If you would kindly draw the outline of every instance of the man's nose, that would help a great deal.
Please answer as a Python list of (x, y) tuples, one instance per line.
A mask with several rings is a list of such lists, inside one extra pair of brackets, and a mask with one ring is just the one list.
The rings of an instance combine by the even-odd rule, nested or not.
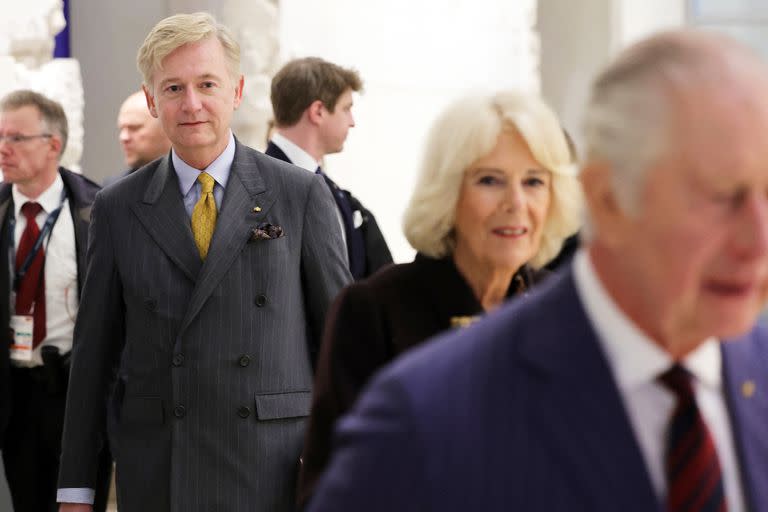
[(768, 257), (768, 199), (764, 194), (752, 193), (745, 199), (744, 208), (744, 214), (738, 223), (741, 229), (736, 228), (738, 234), (736, 240), (737, 247), (740, 255), (747, 258), (762, 257)]
[(121, 129), (119, 132), (119, 138), (120, 142), (127, 142), (130, 137), (130, 135), (129, 130), (125, 129)]
[(198, 93), (192, 88), (187, 88), (184, 94), (182, 108), (186, 111), (195, 111), (200, 110), (201, 106), (201, 102)]

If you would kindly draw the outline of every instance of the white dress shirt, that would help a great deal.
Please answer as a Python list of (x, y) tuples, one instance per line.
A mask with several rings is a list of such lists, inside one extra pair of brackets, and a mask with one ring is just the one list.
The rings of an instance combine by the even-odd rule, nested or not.
[[(74, 325), (79, 303), (78, 298), (77, 259), (73, 220), (67, 198), (49, 237), (44, 243), (45, 264), (44, 271), (46, 307), (46, 336), (33, 353), (33, 360), (29, 362), (13, 362), (19, 366), (42, 366), (41, 347), (49, 345), (58, 347), (62, 355), (71, 350)], [(11, 187), (16, 223), (14, 233), (14, 248), (18, 249), (21, 236), (27, 224), (26, 217), (20, 212), (23, 204), (30, 201), (39, 203), (43, 208), (35, 219), (40, 229), (50, 213), (59, 207), (64, 184), (61, 176), (57, 174), (55, 182), (35, 200), (30, 199), (20, 192), (16, 186)], [(15, 314), (15, 295), (10, 304), (11, 314)], [(13, 254), (13, 268), (15, 267), (15, 254)], [(10, 268), (11, 274), (11, 283), (14, 271)]]
[(202, 171), (214, 178), (214, 188), (213, 193), (218, 212), (221, 210), (224, 192), (228, 181), (235, 153), (235, 140), (233, 135), (230, 131), (228, 144), (220, 155), (205, 169), (197, 169), (184, 162), (177, 154), (174, 148), (171, 152), (172, 162), (179, 181), (180, 189), (187, 214), (191, 218), (193, 210), (201, 195), (201, 184), (196, 180)]
[[(666, 430), (672, 415), (676, 399), (672, 392), (657, 381), (657, 377), (675, 364), (670, 355), (650, 339), (623, 313), (599, 280), (587, 251), (581, 249), (574, 257), (573, 273), (577, 291), (613, 374), (657, 496), (663, 501), (668, 491), (664, 468), (664, 455)], [(731, 424), (724, 396), (722, 377), (722, 358), (718, 340), (712, 338), (706, 340), (680, 362), (694, 377), (693, 387), (698, 407), (712, 435), (722, 470), (724, 487), (729, 512), (740, 512), (746, 510)]]
[[(296, 144), (278, 132), (276, 130), (271, 137), (271, 142), (284, 152), (292, 164), (314, 173), (321, 165), (308, 153)], [(343, 217), (337, 205), (336, 211), (341, 231), (341, 235), (344, 242), (344, 250), (346, 255), (347, 247), (346, 232)]]

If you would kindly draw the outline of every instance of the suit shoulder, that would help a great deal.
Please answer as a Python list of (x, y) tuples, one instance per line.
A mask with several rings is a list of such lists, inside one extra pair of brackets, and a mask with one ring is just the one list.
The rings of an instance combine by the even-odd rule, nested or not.
[(144, 195), (145, 190), (155, 172), (161, 163), (168, 157), (164, 157), (149, 163), (131, 173), (101, 189), (98, 196), (111, 200), (117, 200), (140, 197)]
[(292, 185), (300, 185), (309, 186), (315, 177), (314, 173), (308, 171), (292, 164), (268, 155), (247, 146), (242, 145), (238, 145), (239, 154), (235, 156), (236, 161), (249, 163), (256, 166), (262, 174), (265, 180), (272, 181), (276, 180), (290, 183)]
[(96, 194), (102, 189), (99, 185), (85, 176), (81, 174), (76, 173), (64, 168), (60, 168), (60, 173), (64, 182), (70, 193), (72, 193), (77, 201), (82, 204), (90, 204), (95, 200)]
[(469, 290), (459, 290), (452, 284), (454, 280), (453, 272), (449, 267), (453, 265), (448, 261), (419, 257), (414, 261), (406, 263), (388, 264), (367, 278), (358, 281), (348, 286), (352, 294), (356, 296), (364, 295), (374, 297), (379, 301), (396, 302), (404, 305), (420, 300), (425, 293), (433, 294), (452, 293), (464, 293)]

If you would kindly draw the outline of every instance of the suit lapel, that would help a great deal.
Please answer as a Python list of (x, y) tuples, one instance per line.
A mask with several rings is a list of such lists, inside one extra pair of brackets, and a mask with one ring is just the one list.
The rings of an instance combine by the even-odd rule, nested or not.
[(270, 140), (264, 153), (269, 156), (283, 161), (288, 163), (292, 163), (284, 151), (271, 141)]
[[(661, 509), (650, 480), (643, 458), (610, 368), (579, 299), (571, 271), (561, 276), (553, 276), (551, 284), (558, 292), (549, 296), (551, 303), (541, 304), (542, 317), (536, 327), (543, 329), (542, 334), (521, 347), (521, 355), (530, 362), (532, 370), (544, 377), (540, 382), (536, 400), (530, 405), (532, 428), (545, 432), (546, 444), (553, 457), (560, 460), (564, 473), (569, 475), (576, 493), (595, 510), (635, 510), (656, 511)], [(550, 320), (555, 311), (558, 319), (555, 323)]]
[(768, 373), (765, 369), (768, 353), (765, 342), (760, 346), (759, 337), (767, 335), (763, 329), (757, 329), (740, 339), (722, 343), (725, 391), (741, 472), (741, 477), (748, 509), (757, 512), (768, 512)]
[(73, 222), (75, 242), (77, 266), (78, 286), (78, 297), (82, 291), (85, 277), (87, 238), (92, 205), (83, 201), (83, 194), (74, 180), (60, 168), (59, 172), (61, 176), (67, 191), (70, 213)]
[(142, 200), (133, 204), (132, 209), (138, 218), (155, 242), (192, 282), (196, 282), (202, 263), (192, 235), (189, 218), (185, 210), (176, 174), (170, 162), (170, 157), (166, 156), (159, 164), (152, 176)]
[[(236, 258), (239, 256), (249, 239), (251, 229), (264, 219), (275, 199), (272, 193), (266, 189), (256, 162), (248, 153), (248, 149), (237, 143), (235, 155), (231, 170), (208, 255), (201, 269), (181, 327), (182, 332), (197, 314)], [(257, 206), (260, 211), (253, 211)]]

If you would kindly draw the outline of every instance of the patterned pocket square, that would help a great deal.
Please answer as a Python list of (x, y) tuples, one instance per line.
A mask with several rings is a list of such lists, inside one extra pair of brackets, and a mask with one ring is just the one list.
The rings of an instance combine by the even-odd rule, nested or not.
[(267, 223), (263, 223), (251, 229), (251, 235), (249, 241), (264, 240), (268, 240), (280, 238), (284, 236), (283, 228), (278, 225), (274, 225)]

